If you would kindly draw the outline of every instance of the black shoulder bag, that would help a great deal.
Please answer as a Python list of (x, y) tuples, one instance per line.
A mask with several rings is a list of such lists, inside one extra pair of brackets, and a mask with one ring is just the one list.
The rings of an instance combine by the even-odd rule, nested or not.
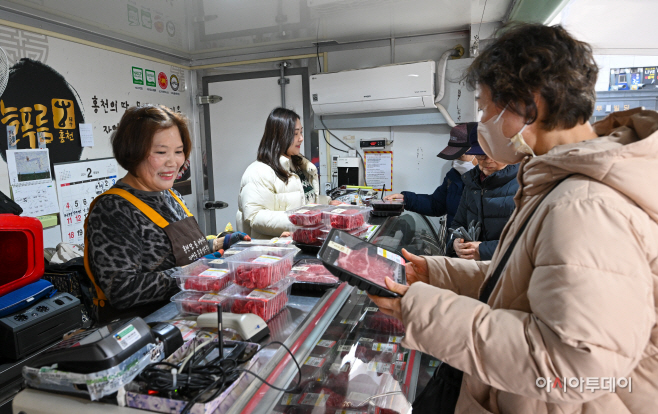
[[(460, 391), (463, 376), (463, 372), (445, 363), (441, 363), (423, 390), (414, 401), (412, 405), (414, 414), (454, 414)], [(515, 246), (536, 210), (546, 197), (565, 180), (571, 176), (567, 176), (561, 180), (548, 192), (531, 212), (517, 233), (501, 259), (492, 275), (488, 280), (479, 297), (479, 301), (487, 303), (508, 261)]]

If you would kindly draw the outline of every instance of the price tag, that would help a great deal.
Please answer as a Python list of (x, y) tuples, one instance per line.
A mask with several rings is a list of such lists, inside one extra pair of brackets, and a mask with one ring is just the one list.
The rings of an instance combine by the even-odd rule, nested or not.
[(338, 214), (342, 213), (346, 211), (346, 209), (338, 208), (331, 211), (332, 214)]
[(307, 266), (295, 266), (294, 268), (293, 266), (291, 270), (300, 271), (308, 271), (309, 267)]
[(317, 367), (322, 367), (327, 359), (316, 357), (307, 357), (307, 358), (304, 363), (304, 365), (307, 365)]
[(228, 269), (221, 269), (209, 268), (199, 274), (199, 276), (208, 277), (213, 277), (218, 278), (222, 277), (228, 273)]
[(389, 338), (388, 342), (391, 343), (401, 343), (403, 337), (397, 336), (389, 336)]
[(396, 351), (397, 349), (397, 345), (388, 343), (387, 344), (381, 343), (373, 343), (372, 348), (373, 351), (385, 352), (389, 352), (391, 353)]
[(257, 258), (253, 260), (253, 263), (261, 263), (265, 264), (274, 263), (279, 261), (282, 259), (279, 257), (264, 255), (262, 255)]
[(211, 264), (223, 264), (226, 262), (222, 259), (215, 259), (209, 262)]
[(377, 307), (368, 307), (364, 310), (367, 312), (376, 312), (380, 309)]
[(379, 247), (377, 249), (377, 254), (381, 256), (399, 264), (404, 265), (405, 263), (404, 259), (400, 256), (394, 253), (388, 251)]
[(342, 245), (339, 244), (333, 241), (329, 241), (328, 246), (345, 254), (348, 255), (351, 253), (351, 249), (346, 246)]
[(217, 294), (213, 293), (207, 293), (202, 296), (197, 300), (200, 302), (210, 303), (214, 303), (218, 304), (220, 303), (225, 299)]
[(255, 289), (246, 296), (247, 298), (266, 299), (268, 300), (276, 296), (278, 292), (273, 290), (259, 289)]
[(440, 365), (440, 361), (436, 360), (432, 360), (431, 362), (430, 360), (429, 366), (432, 367), (438, 367)]
[(300, 401), (300, 405), (312, 405), (318, 407), (324, 407), (329, 397), (330, 396), (326, 394), (308, 393), (303, 395)]
[(333, 347), (336, 343), (335, 341), (325, 340), (320, 340), (319, 342), (318, 340), (317, 346), (325, 347), (329, 348)]

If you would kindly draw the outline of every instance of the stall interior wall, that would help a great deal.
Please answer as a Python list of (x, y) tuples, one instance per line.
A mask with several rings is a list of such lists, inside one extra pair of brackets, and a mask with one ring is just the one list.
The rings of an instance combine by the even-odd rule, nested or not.
[[(362, 128), (350, 130), (332, 130), (331, 132), (350, 145), (358, 148), (360, 140), (381, 138), (394, 142), (384, 150), (393, 151), (393, 191), (385, 194), (398, 193), (402, 191), (410, 191), (422, 194), (430, 194), (441, 184), (446, 173), (451, 167), (451, 163), (436, 156), (448, 144), (450, 127), (446, 124), (436, 125), (404, 126), (369, 128)], [(330, 72), (344, 70), (370, 67), (389, 64), (433, 59), (437, 60), (444, 51), (454, 48), (457, 44), (468, 45), (468, 37), (437, 42), (433, 41), (396, 45), (392, 54), (390, 47), (340, 51), (328, 53), (328, 68)], [(345, 154), (328, 147), (321, 136), (319, 144), (320, 154), (321, 192), (325, 190), (325, 183), (330, 182), (328, 165), (332, 156)], [(341, 149), (346, 147), (329, 135), (331, 145)]]
[[(28, 58), (41, 62), (60, 74), (79, 96), (75, 105), (79, 105), (85, 122), (93, 125), (94, 146), (82, 149), (63, 145), (57, 136), (47, 146), (50, 153), (62, 151), (66, 161), (90, 160), (112, 156), (110, 137), (126, 108), (130, 106), (150, 104), (164, 105), (184, 114), (193, 119), (189, 70), (167, 64), (128, 55), (55, 37), (0, 25), (0, 45), (9, 55), (10, 65), (14, 65), (21, 58)], [(62, 241), (59, 225), (44, 230), (44, 247), (54, 247)], [(9, 196), (10, 190), (7, 163), (0, 158), (0, 190)], [(194, 214), (197, 210), (194, 180), (196, 168), (190, 168), (192, 193), (183, 197)], [(21, 127), (26, 124), (26, 118), (9, 118), (7, 113), (0, 117), (3, 129), (10, 120), (20, 119)], [(39, 85), (46, 94), (51, 85)], [(3, 110), (13, 106), (9, 101), (3, 103)], [(119, 179), (127, 172), (119, 168)], [(192, 151), (199, 151), (196, 139)], [(145, 72), (155, 75), (155, 84), (150, 82), (154, 79)], [(177, 91), (172, 82), (178, 80)], [(7, 99), (6, 92), (0, 99)], [(83, 120), (76, 120), (77, 125)], [(31, 123), (35, 124), (36, 116)], [(18, 149), (26, 148), (20, 145)]]

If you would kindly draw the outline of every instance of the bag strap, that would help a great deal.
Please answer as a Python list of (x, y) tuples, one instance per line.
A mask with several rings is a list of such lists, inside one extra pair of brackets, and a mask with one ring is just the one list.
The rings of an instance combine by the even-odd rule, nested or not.
[(564, 181), (572, 175), (570, 175), (560, 180), (553, 188), (552, 188), (546, 193), (535, 207), (530, 213), (518, 231), (499, 262), (491, 277), (487, 280), (486, 284), (479, 297), (479, 300), (484, 303), (487, 303), (508, 261), (515, 246), (537, 209), (548, 195)]

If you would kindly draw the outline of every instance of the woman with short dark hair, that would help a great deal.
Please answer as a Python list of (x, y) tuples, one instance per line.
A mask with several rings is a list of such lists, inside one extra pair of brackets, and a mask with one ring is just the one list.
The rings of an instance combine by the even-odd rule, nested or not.
[(516, 207), (490, 262), (439, 257), (422, 257), (406, 254), (408, 287), (387, 280), (388, 288), (402, 295), (402, 299), (373, 298), (381, 310), (402, 320), (407, 330), (402, 345), (431, 354), (443, 361), (432, 386), (416, 399), (413, 412), (452, 413), (655, 413), (658, 386), (658, 195), (640, 177), (653, 177), (658, 171), (658, 112), (639, 108), (614, 113), (591, 126), (589, 121), (594, 109), (597, 68), (590, 46), (573, 38), (560, 26), (525, 25), (509, 29), (476, 58), (467, 73), (467, 81), (479, 90), (478, 104), (483, 112), (479, 127), (481, 148), (496, 161), (509, 164), (520, 162), (518, 179), (520, 188), (514, 199)]
[(144, 316), (166, 303), (178, 289), (176, 281), (169, 276), (179, 268), (201, 257), (226, 247), (225, 242), (231, 240), (231, 236), (207, 241), (194, 218), (185, 205), (180, 194), (172, 189), (175, 178), (192, 150), (185, 116), (162, 106), (128, 107), (111, 139), (116, 162), (129, 172), (109, 190), (93, 200), (85, 224), (85, 267), (93, 285), (95, 319), (103, 321), (119, 316), (135, 315)]
[(310, 203), (318, 203), (320, 199), (317, 168), (300, 153), (304, 135), (299, 115), (290, 109), (276, 108), (269, 115), (266, 121), (264, 133), (257, 152), (257, 160), (248, 167), (242, 177), (238, 202), (237, 222), (239, 230), (249, 234), (254, 238), (267, 238), (280, 235), (289, 230), (290, 224), (284, 211)]

